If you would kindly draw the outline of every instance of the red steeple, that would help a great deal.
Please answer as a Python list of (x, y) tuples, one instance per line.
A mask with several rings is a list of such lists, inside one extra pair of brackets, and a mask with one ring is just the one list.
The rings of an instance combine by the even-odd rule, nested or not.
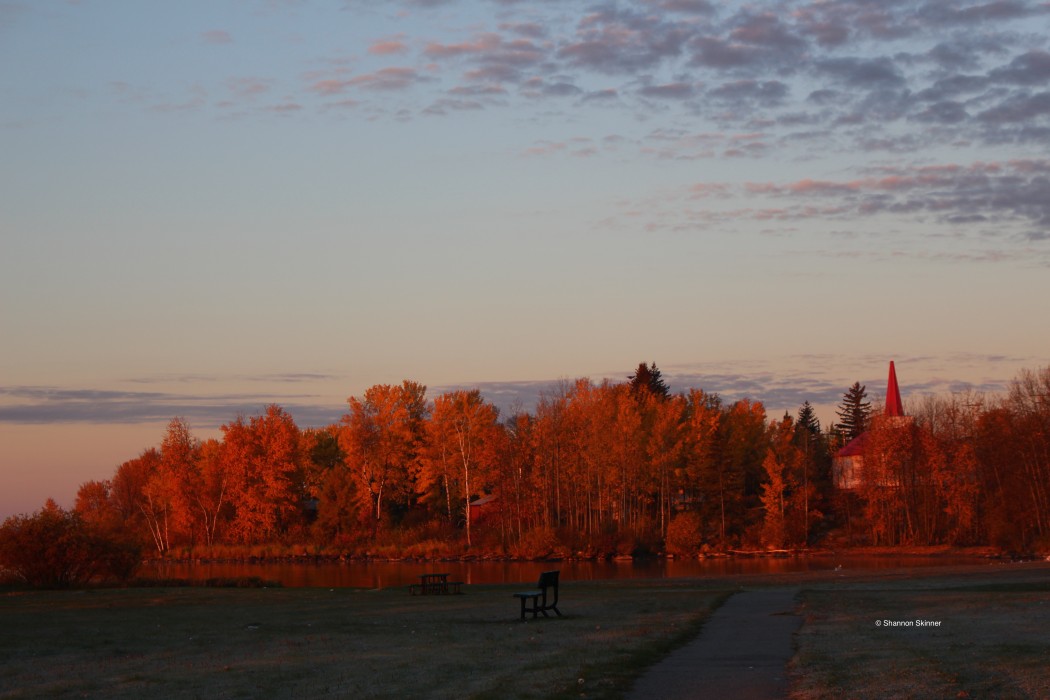
[(893, 361), (890, 361), (885, 410), (885, 415), (889, 417), (901, 417), (905, 415), (901, 399)]

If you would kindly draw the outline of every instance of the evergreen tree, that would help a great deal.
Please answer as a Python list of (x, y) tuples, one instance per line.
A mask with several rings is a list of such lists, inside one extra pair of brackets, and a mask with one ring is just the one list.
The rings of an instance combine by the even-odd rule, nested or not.
[(807, 431), (812, 436), (819, 436), (821, 429), (815, 410), (808, 400), (799, 408), (796, 424), (796, 432), (803, 430)]
[(858, 382), (855, 382), (844, 395), (843, 400), (836, 411), (841, 421), (837, 426), (840, 434), (848, 441), (857, 437), (868, 428), (871, 412), (871, 404), (866, 399), (866, 387)]
[(822, 430), (814, 408), (807, 400), (799, 409), (797, 421), (794, 426), (793, 443), (801, 453), (800, 466), (798, 477), (801, 487), (795, 495), (802, 514), (800, 540), (808, 543), (813, 523), (823, 518), (822, 497), (821, 493), (826, 490), (830, 475), (831, 456), (829, 452), (829, 443)]
[(646, 391), (658, 398), (663, 399), (670, 398), (670, 389), (663, 380), (661, 372), (654, 363), (646, 365), (643, 361), (639, 365), (634, 374), (629, 376), (631, 391), (636, 395), (642, 391)]

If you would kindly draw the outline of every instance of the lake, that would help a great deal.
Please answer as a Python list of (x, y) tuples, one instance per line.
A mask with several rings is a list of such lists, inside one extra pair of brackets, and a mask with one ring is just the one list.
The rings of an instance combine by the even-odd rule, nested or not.
[(149, 562), (139, 574), (144, 577), (177, 578), (199, 581), (214, 578), (258, 577), (265, 580), (280, 582), (284, 587), (328, 587), (391, 588), (417, 583), (422, 573), (449, 572), (450, 579), (470, 584), (492, 584), (534, 582), (542, 571), (560, 568), (562, 581), (643, 578), (715, 577), (729, 575), (755, 575), (830, 570), (841, 566), (844, 570), (869, 570), (988, 564), (988, 559), (956, 556), (820, 555), (815, 556), (763, 557), (743, 557), (669, 560), (660, 558), (612, 561), (527, 561), (373, 562), (319, 563), (291, 562), (242, 563), (234, 562)]

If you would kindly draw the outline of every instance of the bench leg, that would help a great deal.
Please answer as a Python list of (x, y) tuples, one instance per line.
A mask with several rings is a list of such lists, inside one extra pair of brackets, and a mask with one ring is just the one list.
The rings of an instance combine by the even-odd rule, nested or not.
[[(522, 594), (517, 596), (521, 602), (521, 620), (526, 621), (526, 613), (531, 612), (534, 619), (537, 618), (538, 614), (544, 610), (539, 604), (538, 595), (536, 596)], [(526, 606), (529, 601), (532, 603), (531, 607)]]

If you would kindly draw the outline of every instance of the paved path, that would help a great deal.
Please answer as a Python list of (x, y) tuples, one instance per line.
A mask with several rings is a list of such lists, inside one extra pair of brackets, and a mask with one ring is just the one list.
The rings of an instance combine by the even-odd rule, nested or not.
[(741, 592), (734, 595), (716, 610), (695, 639), (649, 669), (636, 683), (627, 696), (629, 700), (680, 700), (705, 698), (761, 699), (787, 697), (788, 681), (785, 665), (793, 655), (792, 636), (802, 623), (802, 618), (794, 613), (796, 589), (773, 588)]

